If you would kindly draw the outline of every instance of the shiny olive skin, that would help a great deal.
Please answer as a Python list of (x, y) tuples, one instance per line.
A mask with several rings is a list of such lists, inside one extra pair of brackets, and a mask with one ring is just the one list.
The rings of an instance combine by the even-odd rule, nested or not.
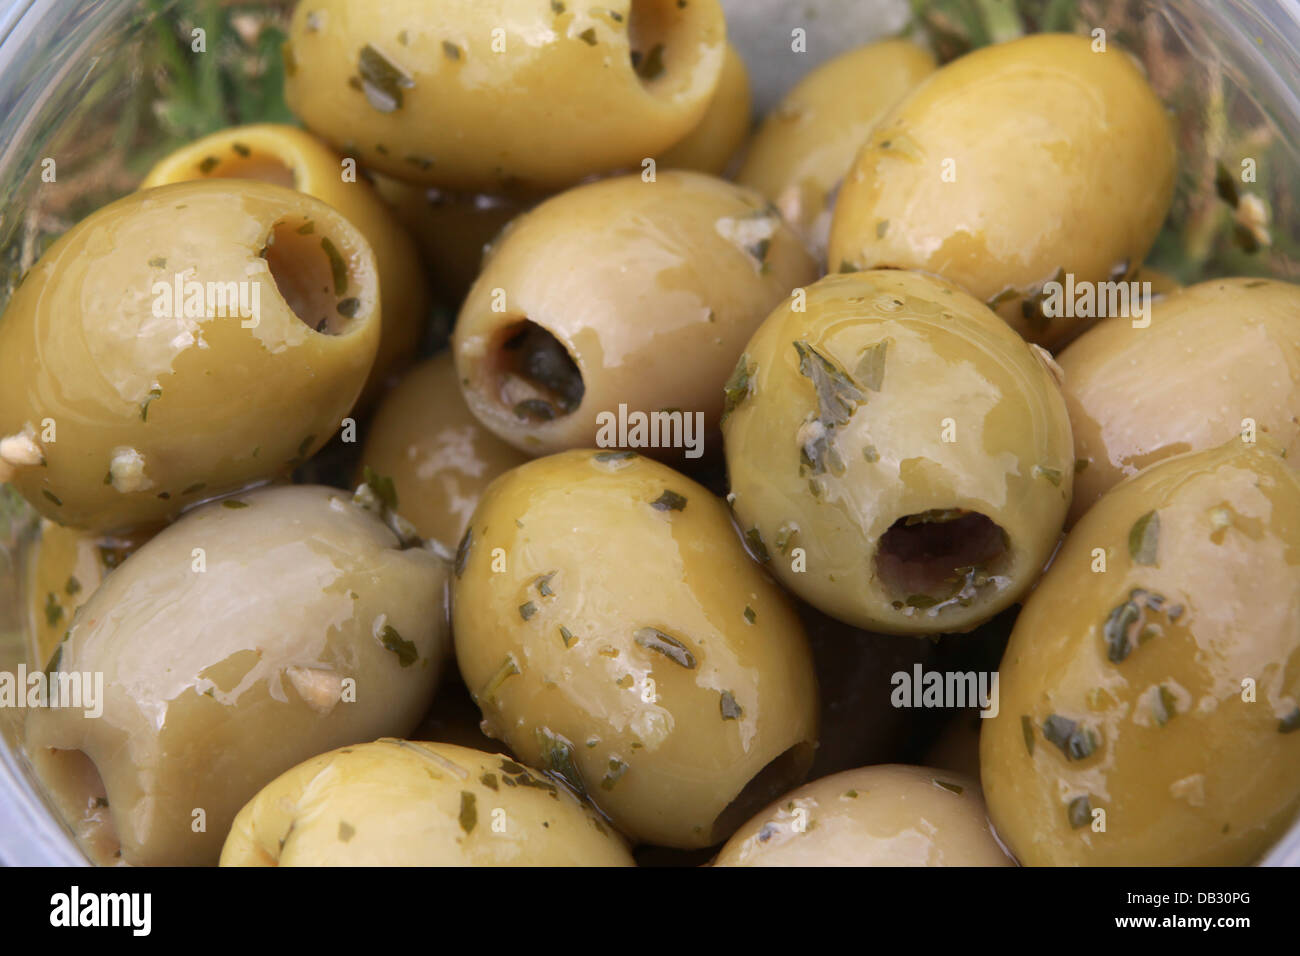
[(688, 169), (721, 177), (744, 143), (751, 125), (752, 95), (748, 73), (743, 59), (734, 46), (728, 43), (721, 76), (707, 111), (695, 128), (682, 139), (658, 157), (657, 164), (660, 169)]
[(1090, 318), (1046, 315), (1034, 303), (1044, 284), (1067, 272), (1079, 283), (1129, 277), (1142, 262), (1164, 220), (1172, 199), (1176, 166), (1172, 124), (1135, 60), (1114, 45), (1095, 53), (1090, 37), (1039, 34), (977, 50), (942, 67), (893, 108), (870, 133), (841, 189), (832, 221), (829, 261), (831, 271), (885, 267), (923, 270), (945, 276), (992, 306), (1027, 339), (1055, 349), (1083, 329)]
[(917, 273), (877, 271), (826, 277), (777, 307), (751, 340), (728, 386), (729, 415), (722, 426), (734, 509), (739, 526), (770, 555), (770, 569), (786, 587), (822, 611), (857, 627), (898, 635), (970, 630), (1019, 598), (1037, 577), (1056, 544), (1069, 501), (1073, 469), (1072, 442), (1063, 401), (1046, 363), (989, 309), (947, 282)]
[(151, 537), (153, 529), (142, 530), (128, 537), (109, 537), (66, 528), (48, 520), (41, 520), (39, 536), (25, 556), (25, 587), (28, 603), (29, 667), (43, 668), (67, 632), (77, 609), (88, 600), (108, 573)]
[(308, 128), (364, 165), (404, 180), (452, 189), (497, 192), (508, 186), (559, 189), (597, 172), (638, 164), (674, 145), (700, 122), (718, 85), (725, 57), (725, 22), (718, 1), (612, 0), (600, 7), (519, 0), (443, 0), (435, 5), (419, 0), (318, 0), (299, 5), (291, 22), (286, 67), (286, 101)]
[(460, 671), (483, 713), (485, 731), (505, 741), (522, 762), (566, 775), (633, 841), (680, 848), (705, 847), (723, 839), (754, 810), (802, 780), (812, 759), (817, 732), (818, 693), (807, 642), (788, 599), (748, 556), (735, 535), (725, 506), (701, 486), (663, 465), (633, 453), (577, 450), (533, 461), (499, 477), (483, 496), (458, 555), (453, 586), (454, 634)]
[(221, 866), (635, 866), (624, 843), (592, 810), (562, 786), (504, 756), (447, 744), (387, 738), (318, 755), (271, 781), (238, 813), (221, 854)]
[(511, 220), (531, 206), (529, 198), (515, 196), (455, 193), (408, 183), (380, 174), (372, 174), (375, 190), (415, 238), (434, 286), (447, 302), (458, 307), (481, 270), (485, 249), (502, 231)]
[(1071, 517), (1074, 521), (1120, 480), (1172, 455), (1214, 447), (1250, 428), (1246, 420), (1283, 446), (1293, 467), (1300, 467), (1300, 286), (1278, 281), (1241, 278), (1206, 281), (1153, 301), (1148, 326), (1135, 328), (1131, 319), (1115, 318), (1098, 323), (1057, 357), (1065, 376), (1063, 388), (1072, 423), (1078, 467)]
[[(390, 734), (406, 734), (416, 725), (433, 692), (449, 648), (446, 620), (446, 564), (423, 549), (405, 549), (381, 520), (335, 488), (296, 486), (265, 489), (204, 505), (158, 534), (107, 577), (78, 614), (51, 667), (62, 672), (101, 672), (103, 677), (102, 717), (87, 717), (82, 709), (39, 709), (28, 713), (25, 743), (34, 763), (50, 779), (89, 759), (102, 781), (124, 861), (136, 865), (214, 864), (231, 821), (242, 805), (278, 774), (321, 751)], [(202, 809), (205, 829), (196, 833), (194, 809)]]
[[(69, 526), (104, 532), (164, 521), (188, 504), (283, 473), (320, 449), (348, 413), (368, 374), (379, 342), (380, 300), (374, 256), (360, 231), (324, 202), (282, 187), (253, 181), (220, 180), (182, 183), (131, 194), (98, 210), (58, 239), (27, 274), (0, 321), (0, 480), (9, 480), (46, 517)], [(205, 302), (204, 288), (225, 294), (243, 289), (248, 319), (215, 297)]]
[(964, 775), (935, 769), (894, 764), (864, 767), (816, 780), (781, 798), (740, 828), (721, 850), (713, 866), (868, 867), (966, 866), (977, 867), (1015, 865), (997, 843), (989, 827), (977, 782)]
[(327, 202), (362, 232), (375, 254), (384, 308), (379, 348), (362, 400), (365, 405), (375, 398), (385, 378), (408, 364), (419, 345), (429, 308), (429, 296), (415, 244), (368, 182), (353, 175), (350, 182), (343, 178), (342, 157), (304, 131), (280, 123), (229, 127), (177, 149), (155, 165), (140, 186), (145, 188), (202, 178), (254, 179), (285, 186)]
[(1078, 522), (1020, 615), (1000, 669), (1001, 711), (981, 727), (981, 774), (992, 821), (1010, 850), (1026, 865), (1250, 865), (1287, 830), (1300, 805), (1300, 481), (1274, 448), (1233, 439), (1220, 447), (1159, 462), (1105, 494)]
[(416, 366), (384, 397), (371, 422), (361, 461), (378, 475), (393, 480), (399, 514), (413, 523), (422, 537), (436, 541), (449, 554), (455, 550), (483, 490), (499, 475), (529, 458), (485, 429), (470, 413), (461, 394), (450, 352), (445, 352)]
[[(588, 184), (554, 197), (513, 222), (495, 245), (461, 310), (453, 338), (457, 369), (471, 410), (491, 430), (530, 455), (605, 444), (600, 435), (602, 415), (616, 416), (620, 405), (643, 414), (679, 409), (693, 424), (702, 413), (704, 453), (715, 447), (723, 385), (745, 343), (770, 309), (794, 287), (815, 279), (815, 265), (775, 210), (756, 193), (711, 177), (687, 171), (661, 171), (651, 183), (634, 174)], [(531, 372), (535, 359), (569, 366), (555, 374)], [(679, 460), (691, 450), (678, 447), (646, 452)], [(553, 359), (533, 343), (518, 344), (532, 334), (561, 355)]]
[(850, 169), (859, 149), (881, 117), (936, 67), (933, 55), (907, 40), (888, 40), (855, 48), (818, 66), (799, 82), (765, 118), (751, 144), (736, 181), (755, 189), (772, 201), (821, 262), (825, 260), (836, 189)]

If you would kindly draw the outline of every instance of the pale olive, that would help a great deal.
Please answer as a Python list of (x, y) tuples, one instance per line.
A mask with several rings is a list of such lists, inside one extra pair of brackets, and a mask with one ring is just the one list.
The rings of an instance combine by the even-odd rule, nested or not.
[(970, 630), (1020, 598), (1040, 574), (1057, 542), (1068, 504), (1073, 474), (1072, 440), (1063, 400), (1045, 360), (989, 309), (950, 283), (923, 274), (887, 270), (827, 277), (791, 296), (771, 314), (751, 340), (726, 388), (729, 412), (723, 427), (733, 506), (739, 524), (781, 583), (825, 613), (861, 628), (899, 635)]
[(982, 723), (981, 774), (992, 822), (1012, 852), (1026, 865), (1226, 866), (1251, 864), (1292, 825), (1300, 805), (1300, 481), (1276, 449), (1233, 439), (1221, 447), (1164, 460), (1108, 491), (1079, 521), (1020, 614), (1000, 669), (1000, 714)]
[(260, 180), (284, 186), (328, 202), (361, 231), (374, 252), (384, 308), (378, 353), (361, 399), (364, 405), (375, 399), (384, 380), (410, 363), (420, 342), (429, 311), (429, 296), (415, 244), (368, 182), (346, 167), (346, 160), (309, 134), (290, 125), (258, 124), (225, 128), (180, 148), (157, 163), (140, 186), (145, 188), (202, 178), (227, 178)]
[(875, 125), (839, 192), (832, 223), (828, 264), (833, 271), (887, 267), (922, 270), (946, 276), (992, 307), (1027, 339), (1049, 347), (1059, 347), (1091, 321), (1091, 316), (1044, 307), (1045, 284), (1065, 278), (1092, 284), (1131, 278), (1148, 252), (1171, 204), (1176, 168), (1172, 123), (1137, 63), (1128, 53), (1102, 38), (1041, 33), (977, 50), (948, 64), (920, 84)]
[(1098, 323), (1057, 357), (1064, 374), (1063, 389), (1072, 424), (1078, 472), (1070, 520), (1077, 520), (1099, 497), (1124, 478), (1172, 455), (1213, 447), (1238, 434), (1265, 433), (1283, 446), (1293, 467), (1300, 467), (1300, 286), (1270, 279), (1215, 279), (1176, 291), (1152, 303), (1148, 324), (1117, 317)]
[(282, 187), (254, 181), (219, 180), (181, 183), (133, 193), (94, 212), (55, 242), (21, 282), (0, 323), (0, 480), (9, 480), (44, 516), (66, 525), (100, 532), (166, 521), (187, 505), (285, 472), (321, 448), (347, 415), (369, 372), (380, 336), (380, 294), (374, 255), (359, 230), (325, 202)]
[(996, 866), (1015, 865), (992, 835), (976, 781), (962, 774), (916, 766), (880, 765), (843, 772), (819, 779), (785, 795), (740, 828), (721, 850), (713, 866), (853, 867)]
[(791, 89), (763, 121), (750, 146), (736, 180), (758, 191), (773, 202), (819, 260), (825, 261), (836, 191), (873, 127), (890, 108), (936, 68), (932, 54), (906, 40), (887, 40), (852, 49), (816, 67)]
[(723, 69), (726, 41), (725, 19), (717, 0), (611, 0), (603, 6), (516, 0), (484, 4), (475, 0), (388, 0), (379, 6), (367, 0), (316, 0), (299, 5), (292, 20), (286, 56), (286, 100), (307, 127), (366, 166), (408, 181), (461, 190), (501, 191), (506, 185), (550, 189), (569, 185), (592, 173), (638, 164), (670, 147), (695, 127), (707, 111)]
[(815, 279), (815, 265), (773, 207), (754, 192), (699, 173), (662, 171), (650, 182), (635, 174), (591, 183), (563, 193), (514, 221), (495, 245), (461, 310), (452, 343), (469, 408), (487, 427), (526, 453), (541, 454), (577, 447), (627, 446), (672, 460), (696, 459), (715, 446), (723, 386), (742, 348), (769, 310), (796, 286)]
[(812, 760), (817, 733), (818, 693), (810, 654), (798, 617), (785, 596), (744, 551), (723, 503), (701, 486), (663, 465), (633, 453), (576, 450), (532, 461), (499, 477), (482, 497), (457, 556), (453, 586), (454, 631), (460, 671), (484, 714), (484, 731), (505, 741), (522, 762), (559, 774), (588, 796), (633, 841), (688, 849), (716, 844), (758, 807), (802, 780)]
[(387, 738), (315, 756), (271, 781), (237, 814), (221, 854), (221, 866), (635, 866), (623, 841), (592, 810), (561, 785), (505, 756), (448, 744)]
[(393, 531), (345, 492), (322, 487), (299, 486), (264, 489), (202, 506), (158, 534), (107, 576), (77, 616), (48, 669), (57, 675), (100, 674), (104, 688), (98, 717), (84, 708), (42, 708), (28, 713), (25, 744), (33, 762), (68, 805), (83, 805), (92, 784), (102, 788), (125, 863), (170, 865), (215, 863), (223, 840), (238, 809), (277, 774), (322, 751), (388, 734), (406, 734), (417, 724), (435, 688), (449, 647), (446, 619), (446, 563), (422, 549), (403, 549)]
[(371, 422), (361, 460), (375, 475), (392, 480), (398, 512), (412, 523), (423, 538), (435, 540), (448, 554), (455, 550), (482, 492), (495, 477), (529, 458), (484, 428), (465, 406), (450, 352), (445, 352), (413, 368), (382, 401)]

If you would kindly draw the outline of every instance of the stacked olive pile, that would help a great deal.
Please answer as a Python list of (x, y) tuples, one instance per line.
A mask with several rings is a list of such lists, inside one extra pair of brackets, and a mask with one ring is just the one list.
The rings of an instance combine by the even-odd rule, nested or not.
[[(723, 179), (748, 136), (749, 85), (715, 0), (513, 0), (501, 3), (323, 0), (300, 5), (285, 53), (289, 102), (310, 130), (243, 126), (202, 139), (159, 163), (138, 192), (103, 208), (63, 236), (29, 273), (0, 322), (0, 470), (47, 519), (33, 572), (34, 655), (52, 673), (103, 673), (103, 717), (68, 708), (33, 712), (26, 745), (60, 807), (94, 858), (139, 863), (631, 863), (630, 845), (720, 850), (717, 863), (999, 864), (1024, 863), (1250, 863), (1285, 830), (1300, 800), (1300, 485), (1290, 466), (1300, 453), (1300, 290), (1279, 281), (1223, 279), (1165, 293), (1149, 309), (1103, 319), (1050, 306), (1054, 288), (1154, 280), (1141, 266), (1170, 206), (1178, 164), (1168, 116), (1132, 58), (1091, 38), (1041, 35), (977, 51), (940, 68), (921, 48), (896, 40), (852, 51), (811, 73), (760, 126), (733, 181)], [(1023, 603), (1002, 660), (999, 709), (979, 734), (978, 775), (880, 763), (901, 722), (882, 697), (850, 706), (855, 688), (815, 669), (811, 643), (870, 644), (883, 672), (929, 653), (921, 637), (970, 631)], [(343, 444), (364, 438), (356, 492), (286, 480), (340, 431)], [(450, 349), (413, 367), (431, 301), (426, 278), (461, 305)], [(437, 708), (452, 652), (485, 734)], [(709, 489), (725, 454), (728, 494)]]

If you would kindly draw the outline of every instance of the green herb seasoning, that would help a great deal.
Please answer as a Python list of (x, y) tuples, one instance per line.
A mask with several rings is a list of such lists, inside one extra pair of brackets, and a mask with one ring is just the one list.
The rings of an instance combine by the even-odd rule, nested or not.
[(359, 53), (359, 71), (362, 89), (370, 105), (379, 112), (392, 112), (403, 107), (403, 90), (415, 87), (413, 80), (372, 45), (366, 44)]
[(1300, 729), (1300, 707), (1297, 707), (1279, 721), (1278, 728), (1279, 733), (1290, 733)]
[(751, 624), (754, 624), (756, 620), (756, 614), (752, 607), (747, 605), (744, 610), (743, 615), (746, 621)]
[(513, 655), (508, 655), (502, 664), (477, 695), (479, 700), (485, 703), (493, 701), (501, 686), (511, 677), (519, 674), (520, 670)]
[(363, 481), (374, 493), (379, 500), (389, 509), (397, 509), (398, 501), (394, 483), (391, 477), (381, 476), (367, 464), (363, 469)]
[(531, 600), (520, 605), (518, 610), (521, 617), (524, 621), (528, 621), (537, 612), (537, 607)]
[(1022, 733), (1028, 755), (1032, 757), (1034, 753), (1035, 743), (1033, 725), (1030, 717), (1022, 714), (1021, 719)]
[(47, 598), (44, 611), (48, 627), (54, 627), (63, 616), (64, 612), (62, 606), (58, 604), (56, 596), (53, 592), (47, 592)]
[(1086, 470), (1090, 463), (1090, 459), (1083, 458), (1075, 460), (1074, 469), (1075, 474), (1079, 474)]
[(683, 496), (670, 490), (665, 490), (651, 505), (654, 509), (662, 511), (682, 511), (686, 507), (687, 499)]
[(248, 503), (246, 502), (234, 499), (227, 499), (222, 501), (222, 507), (227, 509), (236, 510), (250, 507)]
[(889, 227), (889, 220), (881, 220), (877, 222), (875, 230), (877, 238), (884, 239)]
[(570, 647), (575, 640), (573, 633), (565, 626), (561, 625), (559, 629), (562, 640), (566, 648)]
[(1239, 205), (1240, 198), (1235, 179), (1222, 162), (1216, 162), (1215, 186), (1218, 197), (1234, 209)]
[(757, 369), (756, 365), (752, 364), (747, 354), (742, 354), (734, 370), (724, 386), (724, 407), (720, 422), (725, 422), (729, 415), (750, 395), (752, 378)]
[(1062, 478), (1062, 472), (1057, 469), (1045, 466), (1035, 465), (1032, 470), (1033, 477), (1037, 478), (1039, 477), (1044, 478), (1056, 487), (1060, 486)]
[(863, 387), (875, 392), (879, 392), (883, 384), (886, 355), (890, 340), (886, 339), (865, 349), (855, 369), (855, 378)]
[(638, 457), (638, 453), (631, 450), (612, 451), (598, 452), (593, 456), (593, 460), (603, 463), (627, 461)]
[(1068, 806), (1068, 819), (1072, 828), (1077, 829), (1090, 825), (1092, 817), (1092, 810), (1089, 794), (1072, 799)]
[(661, 42), (653, 46), (647, 55), (642, 58), (634, 51), (633, 56), (633, 65), (638, 76), (647, 81), (654, 80), (664, 72), (664, 65), (663, 60), (664, 46)]
[(594, 46), (597, 45), (597, 36), (594, 28), (588, 28), (577, 35), (579, 36), (577, 37), (590, 46)]
[(404, 668), (409, 666), (417, 660), (418, 654), (416, 647), (413, 643), (402, 638), (398, 631), (390, 625), (385, 625), (380, 633), (380, 641), (385, 648), (397, 656), (400, 666)]
[(81, 591), (81, 585), (78, 579), (74, 576), (69, 576), (65, 585), (65, 590), (68, 595), (75, 595)]
[(1174, 694), (1162, 684), (1158, 686), (1153, 697), (1153, 715), (1158, 725), (1163, 726), (1173, 717), (1177, 715), (1176, 698)]
[(63, 503), (61, 499), (53, 493), (47, 489), (42, 489), (42, 495), (48, 500), (58, 507), (62, 507)]
[(238, 142), (232, 143), (232, 150), (240, 156), (246, 158), (251, 155), (251, 151), (248, 146)]
[(1043, 724), (1041, 728), (1046, 739), (1058, 747), (1070, 761), (1085, 759), (1094, 753), (1099, 743), (1096, 732), (1080, 723), (1052, 713)]
[(334, 294), (338, 297), (342, 297), (348, 289), (348, 273), (346, 263), (335, 245), (329, 237), (321, 237), (320, 244), (329, 261), (334, 289)]
[(201, 174), (206, 176), (214, 170), (220, 161), (217, 156), (207, 156), (198, 164), (198, 168)]
[(863, 456), (866, 461), (870, 463), (874, 463), (878, 461), (880, 457), (877, 449), (873, 444), (869, 444), (863, 447)]
[(610, 757), (608, 763), (608, 769), (601, 781), (600, 785), (603, 790), (612, 791), (616, 784), (629, 769), (629, 765), (624, 761), (617, 757)]
[(306, 220), (296, 231), (296, 233), (302, 235), (308, 235), (314, 233), (314, 223), (310, 220)]
[(148, 260), (148, 266), (155, 268), (165, 268), (168, 260), (164, 257), (158, 256)]
[(1126, 659), (1133, 649), (1158, 634), (1155, 627), (1146, 623), (1146, 611), (1164, 613), (1171, 623), (1179, 619), (1185, 610), (1181, 604), (1165, 608), (1166, 599), (1163, 595), (1138, 588), (1131, 591), (1129, 599), (1112, 609), (1103, 625), (1103, 637), (1107, 646), (1108, 658), (1112, 663), (1119, 663)]
[(959, 796), (964, 793), (964, 788), (960, 785), (947, 781), (941, 780), (936, 778), (932, 778), (932, 782), (937, 786), (954, 794)]
[(761, 563), (768, 563), (770, 560), (770, 554), (762, 538), (761, 533), (757, 527), (753, 527), (744, 533), (745, 540), (754, 554)]
[(485, 787), (493, 791), (499, 791), (499, 786), (496, 774), (489, 772), (484, 772), (480, 777), (480, 783)]
[(472, 526), (467, 528), (458, 545), (453, 564), (453, 571), (457, 579), (461, 578), (466, 566), (473, 540)]
[(147, 422), (149, 408), (152, 403), (161, 397), (162, 391), (160, 386), (155, 385), (150, 390), (147, 396), (142, 402), (140, 408), (140, 417), (142, 422)]
[(467, 835), (473, 831), (477, 823), (476, 795), (469, 791), (461, 791), (458, 821), (461, 828)]
[(344, 821), (340, 821), (338, 828), (338, 838), (340, 842), (349, 842), (355, 834), (355, 827)]
[(644, 627), (636, 631), (634, 637), (637, 644), (662, 655), (680, 666), (689, 669), (695, 669), (698, 661), (682, 641), (656, 628)]
[(460, 47), (453, 42), (444, 40), (442, 43), (444, 54), (447, 58), (458, 62), (462, 56), (462, 51)]
[(341, 315), (347, 318), (354, 318), (360, 309), (360, 302), (358, 298), (354, 297), (349, 297), (340, 300), (336, 307), (337, 312)]
[(782, 554), (786, 554), (790, 543), (792, 539), (798, 532), (798, 528), (789, 522), (783, 524), (779, 527), (775, 541), (775, 545), (778, 551)]
[(541, 750), (541, 760), (543, 769), (558, 776), (575, 791), (582, 795), (586, 795), (586, 788), (581, 774), (574, 761), (572, 744), (562, 736), (554, 733), (549, 728), (539, 727), (536, 731), (536, 738)]
[(551, 587), (549, 582), (556, 575), (557, 571), (552, 571), (544, 575), (540, 576), (533, 582), (536, 589), (541, 596), (553, 596), (555, 592)]
[(734, 720), (743, 717), (743, 709), (730, 691), (722, 691), (720, 695), (720, 712), (723, 720)]
[(1160, 525), (1158, 512), (1153, 510), (1148, 512), (1138, 519), (1132, 527), (1128, 537), (1128, 549), (1133, 561), (1137, 564), (1150, 566), (1156, 563)]

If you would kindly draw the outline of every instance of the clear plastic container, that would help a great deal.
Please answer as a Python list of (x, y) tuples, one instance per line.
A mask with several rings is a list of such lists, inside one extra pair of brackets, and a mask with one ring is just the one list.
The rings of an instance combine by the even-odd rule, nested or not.
[[(149, 0), (0, 0), (0, 307), (49, 241), (100, 204), (131, 190), (161, 151), (253, 112), (260, 117), (288, 119), (278, 98), (250, 91), (274, 89), (275, 28), (292, 4), (171, 3)], [(1300, 279), (1300, 0), (1182, 0), (1137, 4), (1123, 0), (1023, 3), (1045, 27), (1064, 11), (1076, 15), (1074, 26), (1097, 27), (1141, 57), (1157, 90), (1178, 117), (1181, 172), (1171, 223), (1152, 255), (1153, 264), (1185, 281), (1222, 274), (1255, 274)], [(855, 45), (895, 33), (912, 20), (912, 4), (898, 0), (724, 0), (732, 36), (753, 73), (757, 108), (766, 109), (813, 65)], [(76, 865), (87, 861), (37, 785), (18, 742), (24, 710), (0, 708), (0, 862), (13, 865)], [(0, 497), (0, 670), (14, 673), (21, 662), (33, 667), (23, 579), (23, 552), (37, 531), (32, 515), (10, 498)], [(1229, 211), (1213, 192), (1216, 164), (1232, 169), (1248, 158), (1258, 164), (1257, 192), (1271, 210), (1270, 245), (1253, 253), (1241, 249)], [(199, 74), (189, 86), (164, 67), (170, 57), (185, 56), (195, 28), (204, 29), (211, 63), (253, 75), (259, 82), (223, 88), (220, 70)], [(1300, 823), (1261, 861), (1268, 865), (1300, 865)], [(59, 189), (42, 188), (46, 158), (55, 158)], [(805, 31), (806, 53), (791, 52), (794, 30)], [(940, 13), (962, 3), (929, 4)]]

